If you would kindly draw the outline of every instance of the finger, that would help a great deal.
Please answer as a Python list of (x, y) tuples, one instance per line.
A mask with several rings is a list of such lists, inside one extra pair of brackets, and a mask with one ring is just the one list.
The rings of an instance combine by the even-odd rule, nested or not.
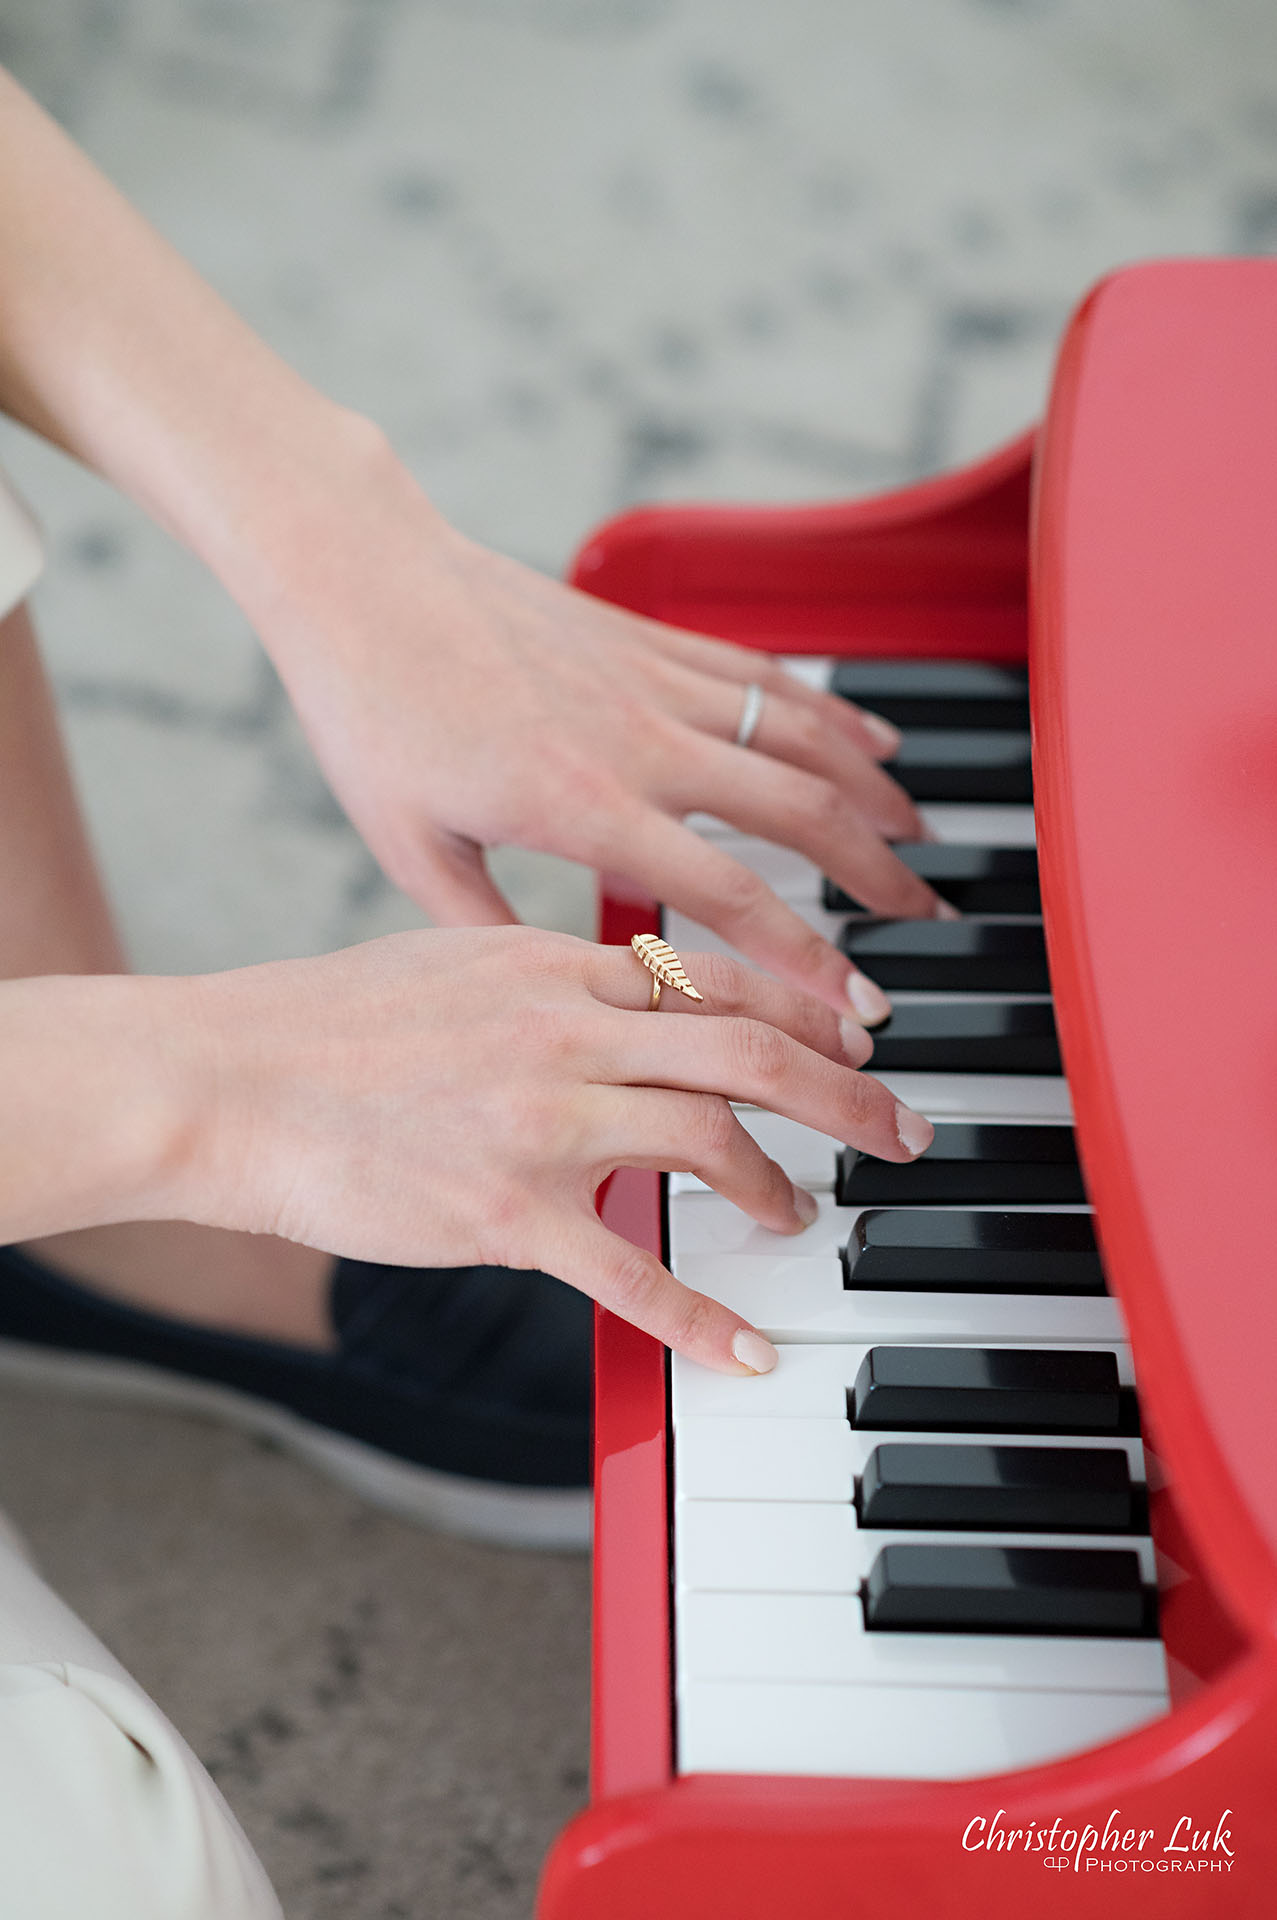
[(490, 926), (516, 924), (519, 917), (492, 881), (485, 866), (483, 849), (476, 843), (450, 834), (431, 834), (396, 863), (389, 876), (441, 925)]
[(773, 655), (647, 620), (642, 621), (645, 638), (667, 659), (675, 660), (695, 672), (731, 682), (740, 687), (756, 682), (767, 695), (775, 694), (812, 709), (835, 731), (878, 759), (890, 759), (899, 749), (902, 735), (888, 720), (836, 695), (806, 686)]
[(866, 828), (888, 838), (917, 839), (922, 823), (913, 803), (881, 767), (862, 755), (846, 758), (839, 781), (825, 779), (752, 748), (742, 748), (690, 730), (683, 751), (675, 753), (676, 783), (663, 801), (681, 814), (696, 809), (721, 812), (705, 795), (727, 791), (737, 796), (737, 808), (744, 804), (759, 825), (750, 829), (789, 846), (796, 844), (789, 836), (791, 820), (807, 825), (829, 813), (829, 831), (842, 832), (853, 813)]
[[(845, 1013), (840, 1015), (809, 993), (800, 991), (722, 954), (683, 952), (679, 956), (703, 1000), (695, 1002), (676, 991), (663, 993), (659, 1012), (746, 1017), (782, 1030), (803, 1045), (838, 1063), (862, 1068), (872, 1054), (872, 1040), (862, 1024)], [(584, 962), (584, 976), (591, 993), (612, 1007), (638, 1012), (649, 1008), (652, 977), (629, 947), (591, 946)]]
[(654, 1255), (623, 1240), (603, 1227), (595, 1216), (583, 1214), (556, 1224), (540, 1257), (543, 1267), (580, 1289), (603, 1306), (694, 1361), (724, 1373), (742, 1377), (772, 1370), (778, 1358), (775, 1348), (747, 1322), (721, 1304), (682, 1285)]
[(748, 958), (797, 988), (813, 994), (842, 1014), (849, 1004), (865, 1025), (879, 1024), (892, 1010), (887, 996), (766, 885), (749, 867), (654, 807), (626, 820), (623, 852), (608, 856), (612, 866), (619, 867), (650, 896), (662, 900), (713, 931)]
[[(785, 690), (766, 695), (749, 747), (756, 754), (764, 754), (823, 778), (836, 787), (881, 831), (893, 839), (920, 839), (925, 833), (924, 821), (910, 798), (877, 763), (882, 754), (870, 754), (842, 728), (832, 725), (819, 703), (804, 704), (789, 695), (798, 684), (790, 680)], [(741, 692), (736, 684), (698, 674), (680, 673), (677, 682), (677, 718), (734, 746), (741, 713)]]
[(795, 1184), (740, 1123), (725, 1097), (682, 1087), (668, 1091), (637, 1083), (623, 1090), (615, 1085), (595, 1090), (593, 1142), (597, 1143), (601, 1163), (607, 1172), (619, 1165), (693, 1174), (770, 1231), (788, 1235), (800, 1234), (817, 1216), (816, 1198)]
[(900, 1163), (913, 1159), (929, 1145), (935, 1133), (929, 1122), (899, 1101), (878, 1080), (831, 1061), (762, 1021), (733, 1017), (689, 1021), (675, 1028), (671, 1022), (620, 1013), (611, 1016), (611, 1051), (605, 1067), (609, 1078), (637, 1088), (661, 1087), (692, 1090), (762, 1107), (884, 1159)]
[(687, 804), (703, 808), (743, 830), (802, 852), (867, 908), (887, 916), (915, 918), (948, 917), (955, 911), (895, 855), (860, 812), (831, 783), (767, 757), (712, 741), (701, 735), (687, 758), (693, 763), (685, 768), (685, 795), (695, 795)]

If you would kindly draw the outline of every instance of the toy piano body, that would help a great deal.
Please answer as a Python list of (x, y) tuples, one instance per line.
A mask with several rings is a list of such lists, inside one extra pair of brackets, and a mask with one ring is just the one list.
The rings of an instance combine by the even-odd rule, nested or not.
[[(604, 1312), (598, 1324), (594, 1748), (591, 1804), (561, 1836), (542, 1881), (540, 1920), (761, 1920), (772, 1915), (1020, 1914), (1035, 1893), (1071, 1912), (1268, 1914), (1277, 1866), (1277, 1269), (1271, 1255), (1277, 1100), (1277, 262), (1205, 261), (1140, 266), (1100, 284), (1069, 327), (1043, 431), (969, 470), (850, 507), (640, 510), (607, 526), (581, 552), (577, 583), (642, 613), (791, 656), (1000, 663), (983, 692), (1016, 701), (1015, 669), (1030, 661), (1036, 839), (1052, 992), (910, 993), (906, 963), (876, 1064), (938, 1122), (1016, 1126), (975, 1185), (909, 1194), (858, 1161), (835, 1174), (836, 1144), (756, 1113), (743, 1116), (798, 1178), (821, 1187), (821, 1219), (799, 1243), (772, 1239), (687, 1177), (615, 1176), (604, 1217), (753, 1318), (782, 1346), (775, 1374), (742, 1382), (698, 1372)], [(1025, 882), (1033, 834), (1004, 781), (984, 793), (922, 778), (931, 818), (943, 841), (1020, 846), (1012, 867)], [(920, 717), (982, 735), (1005, 770), (1016, 713), (938, 707)], [(795, 858), (748, 843), (780, 890), (820, 916), (820, 877)], [(605, 940), (657, 926), (651, 903), (605, 893)], [(1011, 894), (1012, 914), (969, 911), (964, 924), (1028, 928), (1033, 901)], [(1071, 1185), (1070, 1097), (1086, 1192)], [(667, 915), (673, 944), (693, 951), (704, 937)], [(1083, 1395), (1060, 1417), (1060, 1365)], [(1068, 1084), (1052, 1072), (1051, 1002)]]

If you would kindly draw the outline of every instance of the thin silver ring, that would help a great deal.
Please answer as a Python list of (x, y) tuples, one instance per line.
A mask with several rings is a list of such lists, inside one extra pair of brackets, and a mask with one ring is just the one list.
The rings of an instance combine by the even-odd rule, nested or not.
[(745, 689), (744, 703), (735, 737), (735, 744), (742, 748), (749, 748), (761, 718), (765, 697), (762, 685), (750, 682)]

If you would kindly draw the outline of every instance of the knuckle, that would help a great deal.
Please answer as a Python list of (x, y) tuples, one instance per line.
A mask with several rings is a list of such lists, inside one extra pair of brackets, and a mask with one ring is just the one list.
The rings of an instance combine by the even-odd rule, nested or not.
[[(564, 853), (587, 864), (601, 865), (614, 856), (618, 844), (622, 844), (622, 822), (625, 816), (627, 796), (610, 776), (597, 775), (593, 769), (586, 769), (565, 787), (562, 806), (552, 808), (550, 823), (542, 836), (543, 850)], [(509, 837), (529, 844), (526, 835), (521, 833)]]
[(834, 951), (819, 932), (799, 920), (790, 952), (794, 963), (804, 974), (815, 975), (834, 955)]
[(690, 962), (691, 975), (709, 1005), (720, 1011), (737, 1006), (743, 997), (742, 988), (746, 972), (739, 963), (720, 953), (701, 953), (683, 957)]
[(830, 729), (824, 715), (815, 709), (803, 706), (795, 707), (788, 721), (794, 748), (807, 759), (814, 759), (828, 747)]
[(775, 1207), (778, 1213), (792, 1212), (792, 1183), (781, 1165), (771, 1157), (765, 1154), (760, 1157), (754, 1174), (757, 1198), (769, 1207)]
[(610, 1276), (607, 1304), (622, 1317), (631, 1320), (640, 1319), (660, 1291), (665, 1278), (664, 1271), (653, 1257), (634, 1247), (623, 1246), (617, 1254)]
[(764, 882), (748, 867), (734, 861), (724, 865), (715, 876), (712, 888), (713, 898), (721, 914), (732, 921), (746, 921), (757, 914), (768, 896), (768, 890)]
[(668, 1344), (682, 1352), (691, 1353), (707, 1350), (712, 1342), (713, 1323), (723, 1309), (704, 1295), (681, 1287), (665, 1335)]
[(887, 772), (874, 766), (873, 803), (874, 811), (894, 839), (915, 839), (922, 832), (922, 820), (911, 798)]
[(936, 897), (931, 888), (901, 863), (893, 859), (883, 873), (881, 910), (894, 917), (911, 918), (931, 918), (934, 912)]
[(885, 1121), (894, 1108), (894, 1098), (881, 1083), (867, 1074), (853, 1070), (846, 1073), (843, 1100), (848, 1119), (853, 1128), (865, 1128), (877, 1121)]
[(521, 1050), (538, 1061), (557, 1059), (574, 1052), (579, 1038), (580, 1021), (577, 1011), (558, 1001), (540, 1000), (524, 1009), (521, 1016), (519, 1034)]
[(568, 936), (530, 926), (516, 926), (500, 930), (506, 949), (514, 955), (516, 963), (529, 978), (561, 977), (566, 967), (572, 966), (578, 944)]
[(804, 812), (808, 823), (825, 839), (845, 830), (849, 809), (844, 797), (832, 782), (822, 779), (811, 781), (807, 791)]
[(739, 1020), (730, 1024), (729, 1043), (736, 1062), (748, 1083), (770, 1085), (783, 1076), (789, 1061), (789, 1044), (778, 1030), (761, 1021)]
[(741, 649), (742, 660), (749, 666), (751, 679), (757, 681), (768, 694), (793, 696), (797, 683), (778, 655), (771, 653), (759, 653), (755, 655), (752, 650)]
[(720, 1161), (730, 1150), (735, 1140), (738, 1124), (726, 1098), (717, 1095), (706, 1094), (695, 1096), (696, 1105), (692, 1125), (693, 1139), (699, 1157), (707, 1163)]

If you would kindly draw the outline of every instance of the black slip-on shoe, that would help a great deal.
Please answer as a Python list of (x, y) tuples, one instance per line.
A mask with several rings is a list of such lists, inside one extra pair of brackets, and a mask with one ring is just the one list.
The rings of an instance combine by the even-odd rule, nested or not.
[(267, 1436), (378, 1505), (455, 1534), (506, 1545), (579, 1550), (590, 1542), (589, 1449), (592, 1307), (586, 1296), (543, 1273), (491, 1267), (416, 1270), (339, 1259), (331, 1283), (331, 1316), (339, 1344), (327, 1352), (221, 1331), (134, 1307), (79, 1285), (12, 1247), (0, 1250), (0, 1378), (122, 1402), (145, 1403), (210, 1415)]

